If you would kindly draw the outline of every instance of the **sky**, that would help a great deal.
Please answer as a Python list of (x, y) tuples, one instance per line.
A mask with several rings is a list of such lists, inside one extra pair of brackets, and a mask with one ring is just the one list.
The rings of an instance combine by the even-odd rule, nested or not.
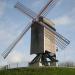
[[(16, 63), (26, 62), (30, 62), (35, 56), (36, 55), (30, 55), (30, 45), (31, 33), (29, 28), (29, 30), (26, 34), (15, 47), (6, 59), (3, 59), (1, 55), (3, 51), (5, 51), (12, 42), (12, 41), (16, 39), (21, 32), (28, 23), (32, 21), (33, 20), (26, 15), (18, 10), (19, 9), (14, 8), (14, 6), (16, 3), (18, 1), (34, 11), (37, 15), (38, 13), (41, 9), (47, 2), (49, 0), (0, 0), (0, 65)], [(70, 43), (65, 50), (61, 50), (59, 49), (57, 53), (57, 58), (59, 61), (60, 62), (64, 62), (68, 61), (73, 62), (75, 63), (75, 0), (59, 0), (59, 1), (56, 6), (52, 9), (50, 11), (47, 15), (46, 18), (51, 19), (55, 24), (55, 28), (56, 26), (57, 32), (58, 32), (64, 36), (71, 41), (70, 42)]]

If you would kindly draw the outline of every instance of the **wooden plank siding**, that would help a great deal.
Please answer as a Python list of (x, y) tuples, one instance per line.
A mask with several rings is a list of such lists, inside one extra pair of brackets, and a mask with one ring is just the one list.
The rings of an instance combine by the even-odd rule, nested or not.
[(30, 51), (31, 54), (44, 53), (44, 27), (35, 22), (36, 23), (32, 24), (31, 29), (31, 53)]
[[(48, 51), (52, 53), (56, 53), (56, 49), (55, 40), (55, 35), (51, 33), (53, 32), (51, 32), (45, 28), (44, 29), (44, 50), (47, 50)], [(45, 52), (46, 51), (44, 51), (44, 52)]]

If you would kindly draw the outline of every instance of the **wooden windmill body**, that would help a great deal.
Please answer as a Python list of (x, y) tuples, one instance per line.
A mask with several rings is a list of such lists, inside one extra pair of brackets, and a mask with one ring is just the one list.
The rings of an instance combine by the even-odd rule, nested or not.
[[(34, 22), (31, 27), (31, 54), (44, 53), (46, 52), (44, 51), (49, 51), (49, 52), (57, 54), (56, 53), (56, 46), (55, 39), (55, 35), (51, 34), (53, 33), (51, 32), (43, 26), (41, 25), (45, 23), (41, 22), (41, 24), (38, 22)], [(49, 24), (47, 21), (49, 20), (45, 19), (44, 18), (44, 22), (48, 23), (46, 24), (53, 28), (53, 30), (55, 30), (54, 26), (55, 27), (53, 23), (51, 22), (53, 21), (49, 21)]]
[[(30, 52), (31, 54), (37, 54), (38, 55), (38, 54), (41, 54), (39, 61), (31, 65), (34, 65), (34, 66), (40, 66), (40, 62), (42, 62), (42, 57), (41, 56), (43, 56), (43, 54), (45, 54), (45, 53), (47, 51), (48, 53), (52, 53), (53, 55), (55, 55), (54, 57), (55, 57), (54, 60), (56, 60), (56, 61), (53, 62), (52, 63), (50, 63), (51, 66), (55, 66), (56, 65), (56, 62), (57, 60), (56, 60), (56, 40), (55, 40), (55, 35), (43, 26), (41, 25), (46, 24), (48, 27), (50, 27), (52, 30), (56, 31), (55, 26), (54, 26), (54, 23), (51, 21), (45, 18), (41, 17), (40, 21), (38, 22), (36, 21), (32, 23), (32, 26), (31, 26), (31, 51)], [(33, 62), (37, 60), (36, 57), (39, 57), (39, 56), (36, 56), (35, 59), (32, 61)], [(45, 56), (45, 55), (44, 55)], [(48, 63), (48, 62), (47, 63)]]

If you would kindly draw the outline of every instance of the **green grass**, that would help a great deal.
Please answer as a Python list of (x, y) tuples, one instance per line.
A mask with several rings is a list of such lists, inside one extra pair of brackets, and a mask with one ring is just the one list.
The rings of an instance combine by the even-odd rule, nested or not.
[(0, 71), (0, 75), (75, 75), (75, 68), (63, 68), (51, 67), (52, 68), (46, 67), (42, 67), (44, 68), (20, 68), (16, 69), (2, 70)]

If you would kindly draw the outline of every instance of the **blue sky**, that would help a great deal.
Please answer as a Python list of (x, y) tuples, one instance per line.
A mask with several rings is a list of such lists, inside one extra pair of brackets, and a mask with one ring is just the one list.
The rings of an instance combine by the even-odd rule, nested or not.
[[(18, 10), (14, 8), (14, 6), (16, 3), (18, 1), (22, 3), (26, 6), (32, 9), (33, 9), (34, 12), (38, 13), (43, 6), (45, 5), (48, 0), (0, 0), (0, 57), (1, 61), (0, 59), (0, 64), (9, 63), (13, 63), (24, 62), (24, 61), (28, 62), (32, 60), (35, 55), (30, 55), (30, 29), (27, 33), (16, 46), (13, 50), (5, 60), (2, 58), (1, 54), (12, 42), (20, 33), (26, 25), (30, 22), (31, 22), (31, 19), (24, 14), (19, 11)], [(74, 42), (75, 38), (75, 0), (59, 0), (59, 1), (55, 7), (50, 11), (46, 17), (52, 20), (55, 24), (57, 31), (64, 36), (69, 39), (71, 43), (70, 44), (65, 50), (59, 50), (57, 53), (57, 58), (59, 61), (60, 62), (71, 61), (75, 62), (75, 40)]]

